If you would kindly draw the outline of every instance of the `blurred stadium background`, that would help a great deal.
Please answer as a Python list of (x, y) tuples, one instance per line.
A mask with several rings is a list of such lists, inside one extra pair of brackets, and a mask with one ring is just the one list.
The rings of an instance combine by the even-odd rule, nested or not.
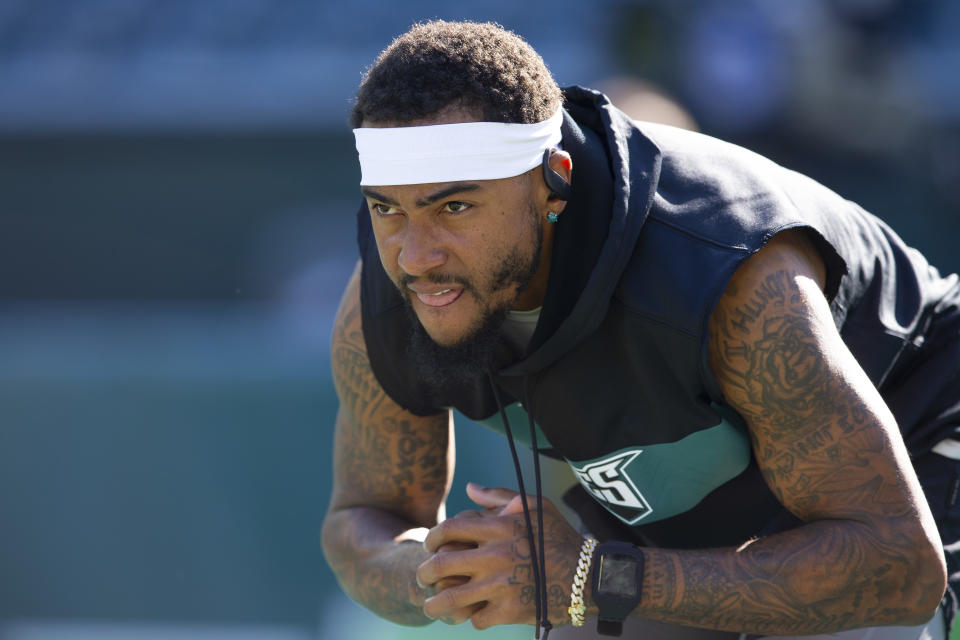
[[(604, 87), (641, 118), (681, 123), (741, 143), (811, 175), (883, 217), (943, 270), (960, 271), (960, 4), (950, 0), (602, 0), (535, 3), (493, 0), (479, 8), (455, 1), (196, 0), (0, 0), (0, 640), (160, 638), (263, 639), (472, 637), (475, 632), (436, 626), (410, 631), (381, 622), (341, 596), (322, 558), (317, 538), (330, 487), (330, 442), (335, 403), (328, 367), (328, 339), (339, 294), (355, 259), (353, 228), (358, 170), (345, 120), (354, 87), (379, 50), (414, 21), (432, 18), (495, 20), (521, 34), (544, 56), (560, 83)], [(462, 420), (457, 435), (461, 451), (451, 511), (467, 508), (462, 486), (469, 479), (496, 485), (513, 483), (503, 442)], [(484, 639), (528, 637), (525, 628), (485, 631)]]

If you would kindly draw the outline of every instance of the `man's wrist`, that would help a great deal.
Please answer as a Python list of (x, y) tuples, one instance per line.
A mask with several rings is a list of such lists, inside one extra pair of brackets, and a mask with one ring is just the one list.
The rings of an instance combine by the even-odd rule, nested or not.
[(597, 632), (603, 635), (621, 636), (622, 631), (622, 623), (636, 608), (643, 598), (643, 588), (645, 557), (641, 549), (627, 542), (609, 541), (598, 546), (593, 563), (591, 598), (597, 609)]
[(584, 597), (585, 611), (584, 617), (589, 620), (594, 620), (598, 615), (599, 609), (593, 598), (593, 587), (592, 580), (588, 580), (587, 584), (585, 585), (583, 599)]

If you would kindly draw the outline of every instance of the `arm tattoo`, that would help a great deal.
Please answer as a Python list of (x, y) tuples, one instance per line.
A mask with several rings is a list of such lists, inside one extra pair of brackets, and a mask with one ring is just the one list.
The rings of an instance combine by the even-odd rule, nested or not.
[(408, 529), (435, 525), (449, 486), (451, 465), (448, 415), (417, 417), (403, 410), (386, 395), (370, 369), (361, 327), (359, 285), (355, 274), (339, 311), (331, 346), (331, 359), (334, 381), (341, 404), (336, 423), (334, 443), (334, 490), (324, 528), (324, 548), (328, 561), (346, 593), (380, 615), (405, 624), (423, 624), (429, 621), (410, 601), (410, 591), (416, 589), (414, 571), (426, 557), (419, 543), (395, 543), (395, 537)]
[(403, 526), (397, 519), (376, 510), (357, 508), (348, 513), (328, 514), (328, 520), (334, 519), (337, 530), (336, 550), (325, 549), (328, 561), (340, 585), (349, 596), (380, 616), (404, 625), (422, 625), (430, 622), (423, 614), (421, 609), (411, 604), (411, 591), (415, 590), (425, 596), (425, 591), (417, 587), (414, 577), (416, 569), (427, 557), (421, 543), (413, 541), (391, 544), (376, 533), (376, 528), (381, 527), (385, 530)]
[(375, 415), (386, 396), (372, 374), (366, 352), (366, 348), (361, 325), (361, 312), (359, 294), (353, 299), (348, 295), (338, 315), (331, 346), (332, 371), (336, 388), (342, 406), (358, 421)]
[[(552, 560), (547, 562), (547, 607), (551, 624), (569, 624), (570, 591), (580, 555), (571, 555), (568, 550), (572, 547), (578, 548), (583, 539), (562, 520), (549, 520), (544, 522), (544, 549), (546, 557)], [(534, 588), (533, 563), (538, 561), (536, 555), (531, 557), (526, 525), (522, 519), (517, 519), (514, 523), (513, 540), (511, 546), (514, 565), (512, 577), (508, 578), (508, 584), (513, 585), (518, 589), (517, 598), (521, 603), (530, 607), (532, 612), (535, 607), (536, 592)], [(533, 521), (534, 539), (537, 540), (537, 523)]]
[(909, 551), (915, 542), (904, 533), (918, 516), (909, 499), (911, 493), (896, 468), (881, 414), (867, 405), (875, 400), (862, 394), (827, 355), (832, 344), (818, 331), (807, 295), (798, 285), (796, 271), (780, 270), (769, 274), (748, 292), (731, 283), (711, 322), (711, 365), (731, 403), (749, 423), (755, 454), (768, 484), (784, 505), (807, 522), (805, 526), (731, 549), (674, 552), (648, 549), (644, 591), (647, 597), (637, 613), (649, 618), (713, 628), (779, 635), (829, 632), (857, 626), (898, 623), (915, 611), (918, 600), (935, 581), (915, 574)]
[(331, 351), (334, 380), (341, 402), (334, 453), (335, 475), (338, 481), (338, 492), (358, 503), (380, 506), (395, 511), (427, 511), (426, 524), (434, 524), (439, 498), (442, 502), (448, 475), (449, 424), (446, 413), (424, 418), (407, 413), (386, 395), (371, 370), (361, 329), (359, 295), (346, 300), (338, 319)]

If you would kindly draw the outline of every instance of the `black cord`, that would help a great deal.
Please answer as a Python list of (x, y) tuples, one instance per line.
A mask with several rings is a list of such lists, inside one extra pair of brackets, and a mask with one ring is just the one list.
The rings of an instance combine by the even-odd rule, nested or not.
[(487, 373), (501, 417), (504, 427), (511, 453), (518, 483), (525, 522), (527, 529), (527, 536), (530, 553), (531, 564), (534, 581), (536, 618), (538, 627), (541, 621), (541, 584), (539, 568), (536, 559), (536, 546), (533, 534), (532, 522), (527, 504), (522, 471), (514, 440), (505, 409), (500, 398), (499, 391), (491, 373)]
[(538, 594), (541, 604), (542, 619), (537, 619), (544, 632), (542, 639), (546, 639), (552, 626), (549, 620), (546, 577), (543, 514), (543, 503), (540, 466), (540, 458), (536, 432), (536, 427), (533, 415), (533, 408), (530, 400), (529, 383), (529, 378), (524, 377), (524, 394), (529, 424), (531, 445), (533, 454), (537, 508), (538, 532), (538, 553), (539, 571), (543, 578), (542, 584)]

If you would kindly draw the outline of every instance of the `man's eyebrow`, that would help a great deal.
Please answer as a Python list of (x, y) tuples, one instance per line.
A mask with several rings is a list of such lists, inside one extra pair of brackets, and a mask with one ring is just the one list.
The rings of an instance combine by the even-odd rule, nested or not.
[[(472, 192), (481, 189), (480, 184), (470, 183), (457, 183), (441, 189), (419, 200), (415, 203), (417, 207), (426, 207), (452, 195), (463, 193)], [(383, 203), (392, 206), (400, 206), (398, 202), (368, 187), (360, 186), (361, 193), (366, 197)]]
[(417, 207), (425, 207), (435, 203), (438, 201), (455, 194), (475, 191), (481, 189), (480, 185), (473, 183), (457, 183), (441, 189), (419, 200), (415, 203)]
[(388, 197), (368, 187), (361, 186), (360, 190), (363, 195), (368, 198), (379, 201), (390, 206), (399, 206), (399, 203)]

